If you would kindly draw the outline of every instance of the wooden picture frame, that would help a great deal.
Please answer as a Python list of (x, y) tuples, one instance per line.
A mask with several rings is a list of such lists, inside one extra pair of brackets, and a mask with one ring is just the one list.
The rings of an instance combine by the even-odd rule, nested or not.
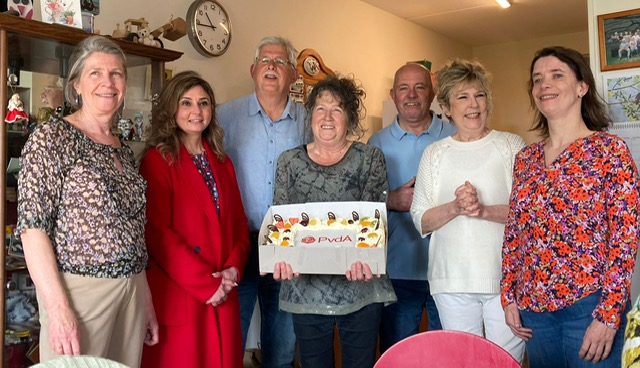
[(599, 41), (600, 59), (600, 67), (602, 71), (623, 69), (640, 67), (640, 25), (640, 8), (630, 10), (606, 14), (602, 14), (597, 17)]

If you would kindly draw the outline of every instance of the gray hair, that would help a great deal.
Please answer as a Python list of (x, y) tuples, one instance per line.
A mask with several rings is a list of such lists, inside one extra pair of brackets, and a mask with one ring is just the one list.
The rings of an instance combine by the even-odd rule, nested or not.
[(127, 80), (126, 56), (122, 49), (114, 42), (102, 36), (91, 36), (81, 41), (75, 48), (69, 60), (70, 69), (66, 86), (64, 92), (66, 102), (70, 104), (75, 109), (81, 108), (76, 101), (78, 96), (74, 86), (75, 82), (80, 79), (83, 70), (87, 59), (94, 53), (98, 52), (108, 54), (115, 55), (122, 64), (125, 78)]
[(255, 53), (254, 62), (257, 61), (260, 56), (260, 51), (263, 46), (268, 45), (277, 45), (281, 46), (285, 48), (287, 52), (289, 62), (293, 65), (297, 65), (297, 57), (298, 53), (292, 44), (288, 39), (278, 36), (269, 36), (261, 39), (258, 44), (256, 48)]

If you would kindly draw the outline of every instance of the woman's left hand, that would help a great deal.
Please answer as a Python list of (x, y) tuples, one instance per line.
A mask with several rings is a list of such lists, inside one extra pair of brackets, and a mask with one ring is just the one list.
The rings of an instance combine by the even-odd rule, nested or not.
[[(368, 264), (360, 261), (357, 261), (352, 264), (350, 269), (346, 271), (346, 276), (349, 281), (365, 281), (367, 282), (372, 280), (373, 276), (372, 272)], [(380, 277), (380, 275), (377, 276)]]
[(594, 319), (589, 327), (588, 327), (584, 337), (582, 346), (579, 352), (579, 357), (587, 361), (592, 361), (593, 363), (597, 363), (602, 360), (606, 359), (609, 355), (617, 330), (609, 327), (599, 321)]
[(238, 271), (235, 267), (231, 266), (223, 270), (212, 273), (213, 278), (222, 278), (221, 282), (225, 287), (225, 291), (230, 292), (232, 288), (237, 286), (238, 278)]
[(156, 316), (151, 293), (149, 288), (147, 286), (146, 298), (145, 302), (146, 306), (145, 311), (145, 327), (146, 331), (145, 334), (144, 343), (149, 346), (156, 345), (159, 341), (159, 327)]
[(225, 269), (221, 271), (217, 271), (212, 273), (212, 277), (217, 278), (221, 278), (221, 282), (216, 292), (204, 303), (213, 305), (215, 307), (221, 304), (227, 300), (228, 295), (234, 287), (237, 287), (238, 274), (238, 270), (233, 266)]

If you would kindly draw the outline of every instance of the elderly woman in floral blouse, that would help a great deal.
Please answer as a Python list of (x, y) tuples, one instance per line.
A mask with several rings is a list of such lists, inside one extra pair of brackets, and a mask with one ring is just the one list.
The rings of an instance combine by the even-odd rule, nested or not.
[(92, 36), (79, 43), (70, 60), (70, 70), (65, 92), (66, 98), (77, 111), (61, 119), (53, 118), (31, 134), (22, 152), (21, 169), (18, 185), (19, 196), (17, 233), (21, 235), (27, 266), (37, 288), (41, 327), (40, 360), (45, 361), (60, 355), (93, 355), (105, 357), (133, 367), (140, 366), (143, 341), (154, 345), (158, 340), (158, 327), (146, 278), (147, 254), (144, 237), (145, 211), (145, 182), (137, 172), (133, 151), (110, 131), (123, 103), (127, 78), (126, 60), (123, 51), (112, 41), (100, 36)]

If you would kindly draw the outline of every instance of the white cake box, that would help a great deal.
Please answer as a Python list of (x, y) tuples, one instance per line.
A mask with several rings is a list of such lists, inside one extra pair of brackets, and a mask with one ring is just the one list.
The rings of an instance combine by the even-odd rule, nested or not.
[[(359, 261), (367, 263), (374, 275), (386, 273), (387, 221), (386, 203), (374, 202), (323, 202), (313, 203), (272, 206), (264, 217), (259, 234), (259, 266), (260, 272), (272, 273), (277, 262), (284, 261), (290, 264), (294, 272), (304, 274), (345, 274), (354, 262)], [(267, 226), (273, 223), (275, 213), (283, 218), (296, 217), (300, 218), (303, 212), (311, 218), (326, 219), (330, 211), (338, 218), (351, 219), (353, 210), (357, 212), (360, 218), (374, 216), (376, 210), (380, 212), (380, 217), (385, 234), (384, 245), (380, 247), (358, 248), (353, 244), (349, 246), (338, 245), (342, 239), (339, 230), (328, 230), (315, 232), (317, 241), (307, 244), (300, 242), (294, 246), (284, 246), (269, 244), (266, 237), (269, 233)]]

